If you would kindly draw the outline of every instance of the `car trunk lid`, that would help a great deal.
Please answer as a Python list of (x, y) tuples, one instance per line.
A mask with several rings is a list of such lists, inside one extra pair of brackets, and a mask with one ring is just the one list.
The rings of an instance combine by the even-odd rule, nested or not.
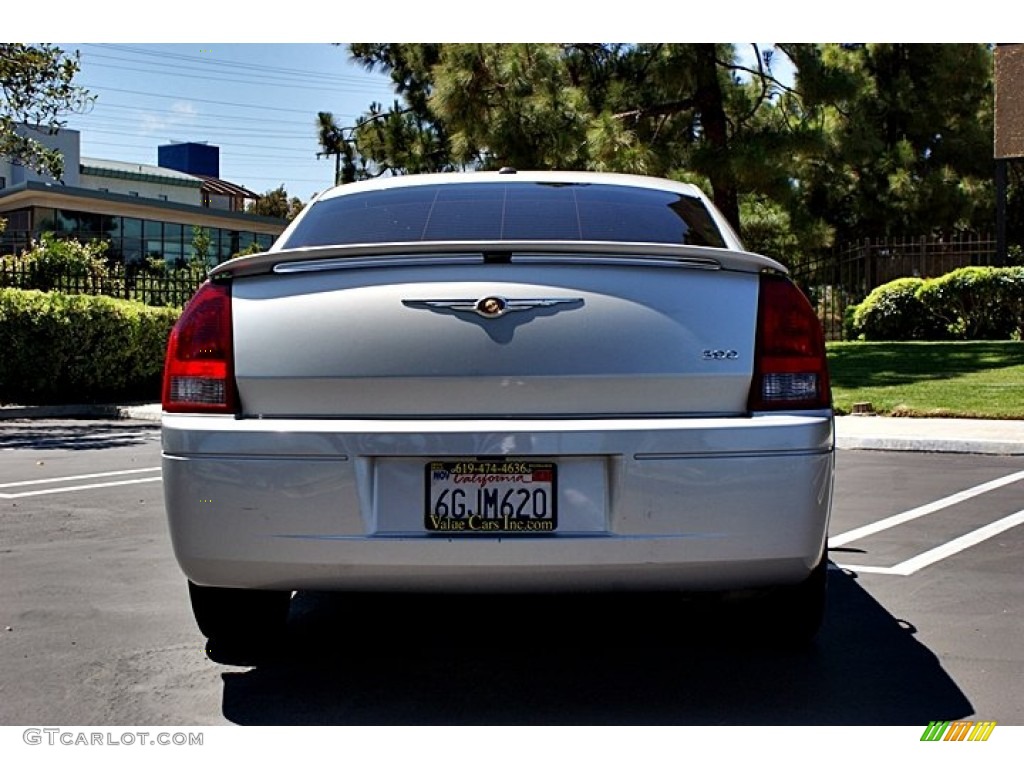
[(509, 258), (434, 253), (365, 263), (353, 259), (342, 263), (279, 261), (270, 269), (234, 280), (235, 372), (243, 415), (270, 417), (392, 418), (440, 418), (732, 414), (745, 412), (753, 367), (758, 288), (757, 261), (742, 262), (746, 270), (725, 269), (709, 259), (670, 260), (650, 254), (522, 254)]

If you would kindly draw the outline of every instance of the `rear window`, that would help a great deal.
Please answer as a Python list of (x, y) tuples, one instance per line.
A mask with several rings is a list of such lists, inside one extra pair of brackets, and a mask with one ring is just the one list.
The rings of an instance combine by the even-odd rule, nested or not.
[(345, 195), (315, 203), (283, 245), (287, 248), (334, 245), (400, 242), (485, 240), (532, 240), (641, 242), (726, 247), (722, 236), (702, 200), (664, 191), (600, 184), (512, 182), (508, 183), (469, 183), (415, 186)]

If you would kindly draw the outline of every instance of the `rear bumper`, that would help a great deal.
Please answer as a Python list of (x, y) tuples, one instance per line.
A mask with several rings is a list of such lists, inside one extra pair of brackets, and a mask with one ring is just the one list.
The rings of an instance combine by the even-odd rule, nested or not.
[[(438, 421), (252, 420), (169, 414), (163, 416), (163, 470), (166, 507), (175, 554), (186, 576), (199, 584), (253, 588), (464, 591), (491, 590), (738, 589), (796, 582), (809, 574), (823, 550), (831, 502), (833, 467), (833, 429), (831, 413), (756, 415), (752, 418)], [(559, 498), (564, 514), (557, 533), (538, 537), (426, 534), (421, 527), (424, 502), (423, 471), (426, 461), (480, 456), (550, 459), (560, 464)]]

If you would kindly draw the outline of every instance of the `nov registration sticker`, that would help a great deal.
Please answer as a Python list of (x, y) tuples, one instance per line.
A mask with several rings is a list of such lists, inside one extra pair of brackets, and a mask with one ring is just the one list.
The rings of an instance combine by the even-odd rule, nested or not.
[(424, 524), (426, 531), (440, 533), (479, 533), (496, 535), (549, 533), (557, 530), (557, 468), (554, 462), (469, 460), (465, 461), (437, 461), (426, 464), (426, 494)]

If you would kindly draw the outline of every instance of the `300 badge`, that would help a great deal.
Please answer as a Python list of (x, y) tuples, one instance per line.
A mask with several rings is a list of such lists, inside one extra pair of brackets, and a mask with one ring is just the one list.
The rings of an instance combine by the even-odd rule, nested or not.
[(738, 350), (716, 349), (704, 349), (702, 352), (702, 359), (708, 361), (732, 360), (738, 359), (739, 355)]

